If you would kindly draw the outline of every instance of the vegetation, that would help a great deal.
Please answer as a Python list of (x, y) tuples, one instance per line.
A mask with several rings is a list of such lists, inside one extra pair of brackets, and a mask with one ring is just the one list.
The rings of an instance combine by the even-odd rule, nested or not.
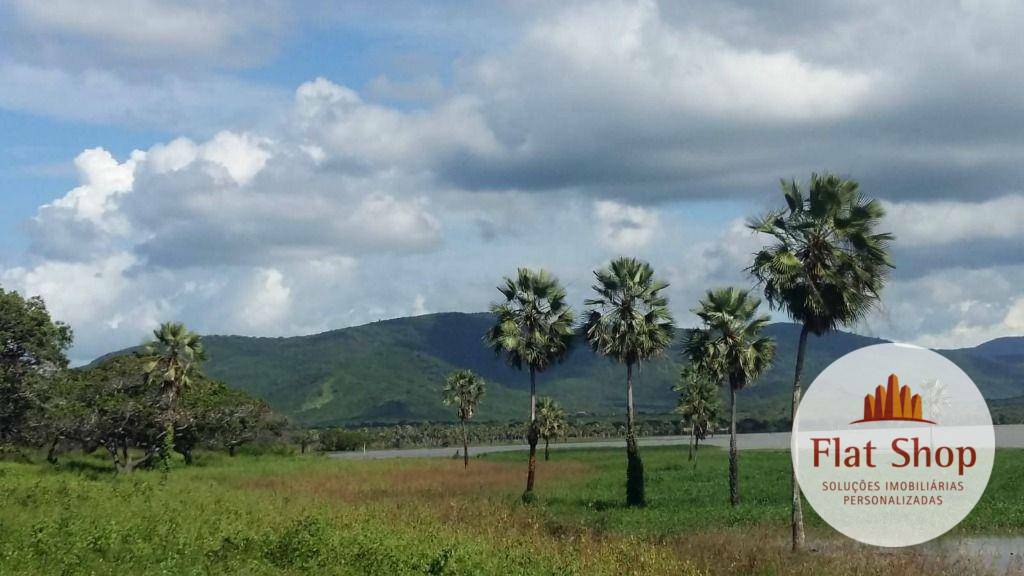
[(101, 447), (109, 454), (114, 469), (120, 473), (130, 473), (137, 468), (151, 465), (164, 448), (168, 425), (172, 428), (173, 450), (181, 454), (186, 463), (191, 463), (194, 450), (198, 447), (223, 449), (233, 455), (238, 447), (267, 435), (279, 435), (286, 424), (273, 414), (264, 402), (200, 376), (195, 377), (189, 387), (183, 390), (170, 421), (165, 412), (164, 384), (147, 377), (145, 371), (149, 360), (140, 357), (127, 356), (113, 358), (97, 366), (70, 371), (54, 383), (43, 411), (47, 419), (41, 426), (46, 432), (49, 444), (49, 460), (54, 461), (61, 450), (76, 446), (89, 453)]
[[(887, 249), (894, 236), (875, 231), (884, 215), (884, 207), (876, 200), (862, 198), (857, 182), (829, 174), (812, 174), (806, 196), (795, 180), (781, 183), (788, 208), (772, 211), (748, 224), (751, 230), (771, 236), (773, 243), (756, 254), (749, 271), (763, 287), (766, 299), (773, 308), (781, 309), (802, 326), (797, 349), (791, 415), (795, 417), (801, 394), (801, 377), (808, 333), (819, 335), (859, 321), (878, 303), (891, 263)], [(800, 490), (794, 470), (792, 474), (792, 546), (795, 551), (804, 544)]]
[(146, 347), (143, 355), (115, 356), (88, 368), (68, 370), (65, 352), (71, 342), (71, 328), (51, 320), (42, 300), (0, 290), (0, 377), (0, 406), (3, 412), (0, 422), (0, 443), (23, 450), (46, 446), (46, 460), (55, 464), (62, 451), (74, 446), (89, 454), (103, 447), (117, 473), (127, 473), (151, 465), (158, 456), (166, 465), (172, 450), (182, 454), (186, 463), (191, 463), (193, 450), (198, 446), (225, 448), (232, 456), (237, 448), (266, 434), (280, 434), (285, 422), (273, 414), (266, 403), (205, 377), (198, 368), (203, 355), (199, 337), (179, 324), (165, 324), (155, 332), (156, 342)]
[(676, 410), (683, 418), (684, 424), (689, 427), (688, 459), (696, 465), (696, 458), (699, 451), (699, 442), (705, 440), (709, 432), (713, 433), (720, 417), (721, 405), (718, 387), (718, 383), (713, 380), (704, 372), (697, 369), (691, 364), (683, 369), (680, 376), (680, 383), (673, 389), (680, 393), (679, 402)]
[(498, 288), (506, 301), (492, 305), (491, 311), (495, 318), (495, 323), (487, 332), (484, 339), (488, 347), (504, 357), (509, 365), (519, 370), (528, 367), (530, 376), (530, 416), (527, 440), (529, 444), (528, 475), (524, 499), (531, 499), (535, 483), (536, 447), (539, 437), (536, 419), (536, 375), (565, 358), (572, 344), (574, 315), (571, 308), (565, 301), (566, 294), (556, 279), (544, 271), (536, 271), (520, 268), (515, 279), (505, 278), (505, 285)]
[(552, 399), (549, 397), (541, 397), (538, 402), (537, 424), (540, 437), (544, 439), (545, 444), (544, 451), (544, 458), (546, 462), (550, 459), (549, 450), (549, 445), (552, 438), (564, 437), (568, 430), (568, 425), (565, 410)]
[[(295, 443), (301, 445), (303, 438), (311, 435), (318, 439), (314, 442), (307, 439), (307, 447), (314, 446), (323, 451), (361, 450), (364, 446), (369, 449), (386, 449), (460, 446), (462, 442), (462, 425), (445, 422), (418, 422), (405, 424), (351, 428), (302, 429), (294, 432)], [(506, 423), (483, 422), (468, 422), (465, 428), (471, 445), (518, 444), (525, 442), (528, 425), (521, 421), (511, 421)], [(620, 418), (574, 418), (567, 416), (562, 437), (578, 440), (600, 440), (624, 438), (626, 428), (625, 421)], [(685, 433), (676, 415), (658, 415), (647, 417), (638, 417), (637, 428), (639, 436), (675, 436)], [(765, 431), (754, 421), (741, 421), (741, 431)], [(538, 398), (538, 419), (540, 419), (543, 398)], [(724, 425), (717, 421), (714, 427), (719, 428)], [(780, 431), (784, 423), (776, 423)], [(743, 429), (744, 424), (755, 427)]]
[(584, 302), (588, 307), (585, 334), (594, 351), (626, 365), (626, 401), (627, 503), (632, 506), (643, 506), (645, 502), (645, 486), (643, 465), (637, 442), (636, 417), (633, 393), (633, 368), (648, 359), (660, 355), (672, 342), (674, 326), (667, 299), (661, 293), (669, 284), (654, 279), (654, 269), (647, 263), (636, 259), (623, 257), (612, 261), (605, 269), (594, 271), (597, 282), (593, 287), (598, 296)]
[(473, 418), (474, 413), (484, 394), (485, 388), (484, 381), (471, 371), (467, 370), (462, 370), (453, 373), (447, 378), (442, 390), (443, 401), (447, 405), (456, 406), (463, 437), (463, 453), (464, 467), (468, 469), (469, 457), (469, 441), (466, 423)]
[(704, 325), (690, 332), (684, 351), (698, 377), (726, 384), (730, 395), (730, 467), (729, 471), (730, 503), (736, 507), (740, 501), (738, 477), (737, 418), (736, 413), (737, 393), (758, 378), (772, 363), (775, 351), (774, 341), (762, 335), (762, 330), (769, 320), (768, 315), (758, 315), (760, 300), (747, 292), (733, 287), (708, 291), (695, 312)]
[(65, 353), (72, 343), (72, 332), (69, 326), (52, 320), (42, 299), (38, 297), (25, 299), (17, 293), (0, 289), (0, 450), (9, 447), (15, 443), (35, 440), (32, 433), (40, 420), (38, 410), (46, 391), (45, 386), (50, 376), (66, 367), (68, 363)]
[(174, 445), (174, 424), (177, 419), (178, 399), (182, 392), (190, 387), (192, 382), (199, 374), (199, 364), (205, 357), (199, 335), (187, 330), (182, 323), (164, 323), (154, 332), (155, 340), (147, 344), (144, 348), (143, 354), (146, 359), (144, 370), (150, 382), (159, 383), (160, 420), (163, 425), (163, 431), (157, 441), (150, 444), (152, 450), (147, 453), (147, 458), (156, 453), (160, 454), (165, 463)]
[[(0, 572), (6, 575), (73, 574), (318, 574), (402, 576), (408, 574), (543, 574), (715, 576), (739, 574), (821, 576), (884, 574), (893, 576), (987, 574), (980, 562), (932, 549), (877, 550), (847, 543), (809, 512), (808, 536), (816, 545), (816, 553), (790, 554), (777, 534), (788, 522), (788, 453), (754, 451), (745, 456), (742, 481), (750, 490), (741, 508), (727, 504), (727, 453), (715, 449), (704, 451), (700, 468), (692, 469), (678, 447), (645, 450), (649, 503), (643, 510), (621, 505), (621, 453), (617, 450), (563, 451), (558, 459), (538, 466), (542, 481), (535, 505), (526, 507), (517, 504), (524, 453), (489, 455), (464, 472), (458, 462), (446, 459), (347, 462), (315, 457), (248, 456), (233, 458), (200, 451), (194, 466), (185, 467), (175, 458), (170, 475), (146, 471), (123, 477), (111, 476), (98, 456), (71, 456), (56, 466), (0, 461)], [(999, 450), (989, 489), (974, 511), (957, 530), (959, 534), (1019, 533), (1024, 527), (1024, 504), (1019, 497), (1024, 476), (1024, 452)]]
[[(582, 326), (577, 327), (563, 287), (549, 273), (522, 268), (498, 288), (504, 298), (486, 315), (438, 315), (271, 343), (264, 339), (210, 338), (229, 357), (208, 376), (204, 340), (180, 323), (164, 323), (147, 346), (69, 370), (70, 328), (51, 319), (42, 300), (0, 291), (0, 447), (17, 450), (23, 462), (44, 455), (50, 466), (0, 461), (0, 477), (13, 488), (0, 495), (0, 572), (11, 573), (123, 572), (202, 573), (476, 574), (482, 572), (712, 574), (978, 573), (980, 565), (909, 555), (886, 555), (844, 546), (811, 512), (808, 523), (813, 537), (829, 543), (819, 557), (780, 553), (770, 537), (789, 511), (792, 550), (800, 551), (806, 538), (800, 490), (786, 452), (745, 453), (741, 472), (736, 437), (740, 429), (785, 427), (782, 373), (772, 367), (777, 355), (796, 358), (788, 409), (796, 415), (803, 377), (853, 349), (876, 341), (839, 332), (876, 307), (890, 267), (888, 248), (893, 236), (875, 230), (885, 213), (877, 201), (862, 199), (855, 181), (814, 174), (805, 195), (795, 181), (782, 183), (787, 207), (750, 222), (750, 228), (773, 238), (747, 269), (763, 289), (768, 304), (799, 322), (797, 339), (790, 324), (770, 326), (751, 291), (734, 288), (709, 290), (694, 311), (702, 325), (677, 336), (662, 283), (647, 262), (621, 256), (598, 270)], [(1000, 339), (967, 351), (947, 351), (969, 369), (988, 375), (982, 383), (1002, 422), (1019, 414), (1024, 391), (1009, 373), (1024, 370), (1024, 357), (1015, 339)], [(1023, 528), (1024, 504), (1013, 495), (1020, 489), (1021, 452), (1001, 450), (989, 492), (961, 531)], [(295, 443), (305, 452), (461, 444), (463, 472), (456, 477), (446, 461), (344, 463), (294, 456)], [(547, 462), (551, 438), (626, 437), (626, 505), (620, 505), (621, 476), (608, 451), (567, 451), (564, 459), (537, 467), (536, 448), (541, 437)], [(508, 453), (480, 459), (469, 471), (471, 442), (520, 442), (528, 441), (526, 489), (521, 498), (538, 506), (514, 505), (512, 471), (523, 455)], [(652, 407), (672, 402), (668, 381), (677, 377), (676, 417), (639, 419), (635, 377), (646, 367)], [(637, 443), (641, 434), (679, 434), (689, 426), (691, 467), (674, 448), (655, 449), (646, 468)], [(292, 428), (270, 408), (275, 402), (317, 424), (342, 403), (348, 411), (334, 422), (381, 422), (391, 426)], [(596, 415), (616, 369), (601, 356), (625, 366), (625, 422)], [(699, 443), (721, 426), (721, 386), (730, 399), (728, 457), (712, 449), (702, 470), (695, 467)], [(509, 416), (526, 396), (521, 371), (529, 370), (529, 421), (475, 423), (488, 378), (492, 420)], [(564, 361), (573, 369), (551, 380), (553, 396), (537, 397), (537, 375)], [(266, 402), (214, 379), (217, 372), (249, 377)], [(416, 422), (441, 404), (454, 407), (458, 424)], [(447, 373), (440, 398), (415, 386), (443, 370)], [(570, 357), (577, 328), (596, 354)], [(754, 382), (751, 413), (740, 414), (736, 396)], [(725, 545), (738, 529), (763, 535), (738, 547)], [(558, 395), (582, 406), (572, 417), (551, 397)], [(661, 358), (668, 349), (682, 350), (686, 366)], [(130, 473), (161, 461), (165, 474)], [(551, 481), (544, 494), (534, 493), (538, 473)], [(316, 388), (312, 396), (289, 387), (295, 380)], [(822, 337), (813, 355), (807, 356), (808, 334)], [(750, 487), (741, 507), (740, 478)], [(243, 446), (252, 459), (231, 459)], [(395, 386), (395, 374), (415, 374)], [(485, 347), (505, 362), (479, 354)], [(683, 540), (679, 530), (699, 530)], [(225, 450), (228, 459), (205, 450)]]

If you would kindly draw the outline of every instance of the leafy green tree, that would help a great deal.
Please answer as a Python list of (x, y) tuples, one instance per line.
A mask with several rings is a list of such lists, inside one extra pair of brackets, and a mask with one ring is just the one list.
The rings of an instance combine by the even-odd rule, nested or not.
[(225, 449), (232, 458), (240, 446), (258, 439), (262, 436), (280, 435), (285, 421), (276, 416), (264, 401), (253, 397), (244, 391), (233, 389), (220, 382), (204, 378), (198, 378), (184, 392), (176, 415), (174, 436), (175, 450), (182, 454), (188, 464), (192, 462), (192, 451), (196, 445), (203, 444), (213, 448)]
[(685, 424), (690, 427), (690, 440), (688, 450), (688, 457), (696, 466), (696, 453), (699, 449), (699, 442), (705, 440), (709, 431), (713, 429), (719, 417), (721, 409), (721, 403), (718, 387), (718, 382), (711, 378), (703, 371), (697, 369), (690, 365), (686, 365), (681, 371), (680, 382), (672, 389), (680, 394), (676, 411), (682, 415)]
[(692, 330), (688, 336), (684, 349), (685, 354), (696, 371), (728, 384), (730, 396), (730, 462), (729, 475), (731, 504), (735, 506), (739, 504), (736, 400), (738, 392), (753, 382), (770, 367), (774, 357), (775, 345), (772, 339), (760, 334), (770, 320), (769, 315), (758, 315), (760, 299), (751, 295), (749, 291), (732, 287), (708, 291), (695, 312), (702, 322), (703, 327)]
[(568, 429), (568, 424), (565, 410), (550, 397), (541, 397), (538, 402), (537, 411), (537, 419), (539, 434), (545, 441), (544, 456), (545, 461), (549, 461), (549, 444), (551, 439), (561, 437), (565, 435)]
[(447, 377), (442, 389), (442, 398), (445, 405), (456, 407), (462, 433), (464, 467), (468, 469), (468, 448), (469, 440), (466, 425), (467, 421), (473, 418), (477, 406), (483, 398), (485, 390), (485, 381), (470, 370), (459, 370), (452, 373)]
[(532, 499), (536, 465), (536, 447), (539, 437), (536, 421), (536, 375), (566, 357), (573, 342), (574, 313), (565, 300), (566, 294), (556, 278), (546, 272), (520, 268), (515, 278), (504, 278), (505, 285), (497, 287), (506, 301), (493, 304), (491, 310), (496, 322), (484, 337), (485, 343), (498, 354), (503, 356), (508, 364), (518, 369), (528, 367), (530, 375), (530, 423), (527, 435), (529, 445), (528, 476), (524, 499)]
[(66, 352), (72, 342), (72, 329), (65, 324), (53, 321), (41, 297), (24, 298), (15, 291), (6, 291), (0, 288), (0, 446), (28, 440), (34, 411), (39, 405), (47, 380), (67, 366)]
[(297, 436), (301, 454), (306, 454), (309, 448), (318, 444), (320, 440), (320, 435), (319, 430), (312, 428), (305, 428), (297, 431), (296, 436)]
[[(894, 236), (876, 231), (884, 215), (884, 208), (877, 200), (863, 198), (857, 182), (827, 174), (812, 174), (806, 195), (795, 180), (781, 183), (787, 207), (750, 221), (748, 225), (754, 231), (771, 236), (772, 243), (756, 253), (749, 271), (762, 286), (767, 300), (773, 308), (785, 310), (793, 320), (802, 325), (798, 346), (792, 398), (792, 416), (796, 413), (801, 393), (801, 379), (808, 334), (821, 335), (831, 330), (854, 323), (866, 316), (877, 303), (892, 265), (888, 250)], [(800, 490), (794, 473), (792, 477), (792, 543), (794, 551), (803, 547), (804, 536)]]
[[(147, 361), (144, 370), (149, 380), (158, 383), (160, 388), (162, 416), (165, 432), (163, 440), (166, 447), (173, 447), (174, 426), (178, 396), (191, 385), (193, 379), (201, 375), (200, 364), (205, 358), (200, 335), (190, 331), (181, 323), (168, 322), (161, 325), (154, 333), (155, 340), (145, 346), (143, 354)], [(163, 450), (163, 457), (169, 456), (169, 450)]]
[[(137, 468), (148, 466), (161, 449), (162, 428), (159, 422), (159, 386), (146, 377), (142, 368), (146, 361), (135, 356), (125, 355), (111, 358), (93, 367), (71, 370), (57, 382), (45, 408), (47, 425), (53, 441), (50, 453), (50, 461), (56, 460), (56, 444), (63, 439), (76, 442), (87, 452), (102, 447), (108, 451), (115, 471), (120, 474), (132, 473)], [(141, 450), (143, 455), (137, 456), (132, 450)]]
[(648, 263), (633, 258), (621, 257), (614, 260), (605, 268), (594, 272), (597, 282), (593, 287), (599, 297), (586, 300), (588, 311), (584, 328), (586, 337), (595, 352), (626, 364), (627, 470), (627, 505), (640, 506), (645, 504), (643, 464), (638, 449), (633, 392), (633, 368), (644, 360), (662, 353), (672, 342), (674, 326), (667, 299), (661, 293), (669, 284), (654, 279), (654, 271)]
[[(326, 452), (337, 451), (354, 451), (363, 449), (370, 443), (371, 438), (365, 430), (348, 430), (341, 428), (328, 428), (320, 431), (318, 436), (319, 440), (319, 450)], [(393, 447), (401, 447), (403, 443), (399, 442), (394, 443)]]

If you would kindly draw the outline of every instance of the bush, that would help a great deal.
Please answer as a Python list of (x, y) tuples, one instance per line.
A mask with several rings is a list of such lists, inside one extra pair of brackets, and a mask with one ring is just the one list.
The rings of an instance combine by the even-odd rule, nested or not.
[(369, 435), (361, 431), (338, 428), (332, 428), (321, 431), (319, 437), (319, 449), (322, 451), (354, 451), (363, 449), (369, 443), (371, 439)]
[(280, 568), (291, 568), (310, 569), (326, 565), (332, 552), (331, 527), (322, 517), (306, 516), (290, 524), (281, 534), (271, 538), (264, 552), (264, 558), (272, 564)]

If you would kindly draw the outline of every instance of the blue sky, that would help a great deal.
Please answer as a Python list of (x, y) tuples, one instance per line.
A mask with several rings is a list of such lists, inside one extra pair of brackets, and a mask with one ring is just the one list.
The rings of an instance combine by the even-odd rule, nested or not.
[(576, 302), (586, 297), (592, 270), (617, 254), (641, 255), (669, 280), (673, 308), (682, 325), (703, 289), (726, 284), (750, 285), (742, 270), (759, 243), (742, 225), (744, 219), (781, 203), (777, 181), (827, 169), (852, 177), (890, 209), (885, 225), (897, 234), (896, 267), (881, 308), (856, 331), (939, 347), (968, 346), (999, 336), (1024, 334), (1024, 168), (1022, 39), (1016, 31), (1024, 16), (1017, 4), (789, 2), (621, 2), (597, 0), (562, 3), (319, 3), (104, 0), (91, 3), (8, 1), (0, 3), (0, 237), (0, 287), (44, 296), (53, 312), (76, 328), (75, 358), (80, 361), (141, 340), (160, 321), (178, 318), (203, 332), (278, 335), (308, 333), (389, 317), (445, 310), (481, 310), (496, 296), (496, 282), (522, 264), (548, 268), (562, 278)]

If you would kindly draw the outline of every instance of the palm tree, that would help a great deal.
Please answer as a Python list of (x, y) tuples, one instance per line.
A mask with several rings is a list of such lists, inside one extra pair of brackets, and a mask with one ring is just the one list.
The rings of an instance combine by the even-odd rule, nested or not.
[[(812, 174), (806, 196), (795, 181), (781, 182), (787, 209), (771, 211), (747, 224), (750, 229), (773, 237), (774, 242), (756, 253), (748, 272), (762, 285), (766, 299), (774, 309), (783, 309), (802, 326), (798, 344), (792, 400), (792, 414), (794, 418), (801, 395), (801, 377), (808, 334), (821, 335), (833, 329), (860, 321), (879, 301), (879, 295), (892, 264), (887, 250), (894, 237), (888, 233), (877, 233), (876, 229), (884, 215), (884, 209), (879, 202), (861, 197), (858, 182), (827, 174)], [(800, 489), (794, 472), (792, 476), (792, 543), (794, 551), (803, 547), (804, 537)]]
[(549, 460), (549, 443), (551, 439), (563, 436), (566, 432), (568, 426), (565, 410), (560, 406), (550, 397), (543, 397), (539, 399), (537, 409), (537, 418), (539, 434), (545, 440), (544, 455), (545, 462)]
[(640, 506), (645, 504), (643, 464), (638, 451), (633, 393), (633, 368), (645, 359), (661, 354), (672, 341), (674, 327), (667, 300), (661, 293), (669, 284), (654, 279), (653, 268), (647, 263), (633, 258), (621, 257), (612, 261), (607, 267), (594, 272), (597, 282), (593, 287), (599, 296), (585, 301), (589, 308), (584, 329), (586, 337), (594, 351), (626, 365), (626, 385), (627, 505)]
[(442, 397), (445, 405), (456, 406), (461, 426), (463, 439), (463, 451), (464, 467), (468, 469), (468, 433), (465, 423), (473, 417), (476, 407), (483, 397), (485, 390), (485, 381), (470, 370), (460, 370), (452, 373), (447, 377), (442, 390)]
[(736, 402), (738, 392), (758, 378), (770, 366), (774, 356), (775, 346), (773, 340), (760, 334), (770, 320), (770, 316), (756, 314), (761, 301), (746, 290), (731, 287), (708, 291), (695, 312), (704, 325), (690, 332), (685, 343), (684, 351), (694, 369), (722, 382), (728, 383), (730, 395), (730, 502), (734, 506), (739, 504)]
[(721, 409), (721, 402), (718, 389), (718, 381), (710, 377), (704, 372), (695, 368), (691, 365), (687, 365), (683, 369), (680, 376), (680, 382), (672, 389), (680, 394), (676, 412), (682, 415), (685, 424), (690, 425), (690, 439), (688, 451), (688, 458), (696, 465), (696, 453), (699, 449), (699, 442), (706, 439), (708, 431), (714, 427)]
[(168, 322), (162, 324), (154, 333), (155, 340), (144, 346), (143, 355), (147, 360), (144, 366), (144, 371), (151, 382), (159, 382), (160, 387), (162, 419), (165, 428), (163, 440), (164, 449), (162, 454), (165, 459), (171, 454), (169, 448), (173, 446), (173, 432), (178, 398), (183, 390), (187, 389), (195, 376), (199, 375), (199, 364), (206, 359), (200, 336), (190, 331), (181, 323)]
[(530, 370), (530, 422), (527, 437), (530, 446), (527, 483), (524, 499), (529, 501), (533, 495), (536, 464), (536, 447), (539, 437), (536, 421), (536, 374), (544, 371), (554, 363), (563, 361), (572, 346), (574, 314), (570, 306), (565, 302), (566, 294), (556, 278), (546, 272), (520, 268), (515, 278), (505, 278), (505, 285), (497, 287), (506, 300), (491, 306), (496, 322), (484, 337), (486, 344), (498, 354), (504, 356), (508, 364), (520, 370), (525, 366)]

